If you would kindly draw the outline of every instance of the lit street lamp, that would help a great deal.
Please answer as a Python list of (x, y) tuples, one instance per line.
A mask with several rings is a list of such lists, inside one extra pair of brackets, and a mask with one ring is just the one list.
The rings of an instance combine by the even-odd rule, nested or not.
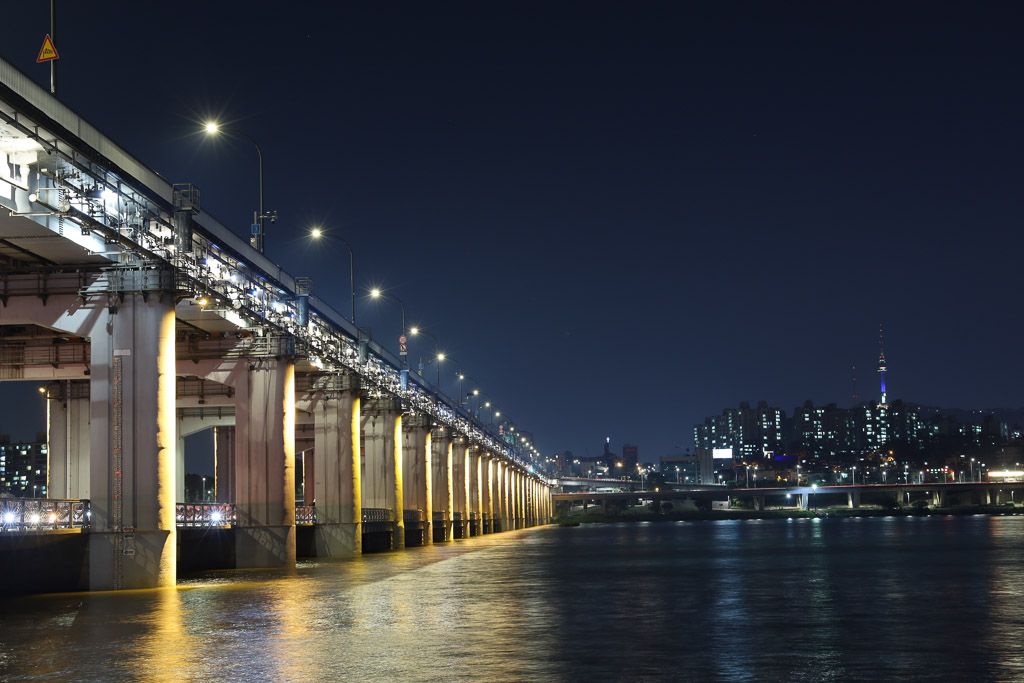
[[(344, 245), (348, 251), (349, 257), (350, 285), (351, 307), (351, 315), (350, 319), (354, 326), (356, 323), (356, 300), (354, 268), (354, 252), (352, 246), (348, 241), (342, 238), (332, 236), (332, 239), (336, 239)], [(323, 228), (316, 226), (311, 229), (309, 235), (312, 240), (319, 241), (326, 238), (326, 234)]]
[(408, 368), (406, 328), (406, 312), (404, 304), (401, 299), (392, 295), (386, 294), (379, 288), (374, 287), (370, 291), (370, 297), (373, 299), (387, 299), (395, 302), (400, 306), (401, 312), (401, 333), (399, 339), (399, 354), (402, 360), (404, 368)]
[(259, 184), (258, 209), (254, 214), (253, 232), (250, 237), (250, 245), (260, 253), (264, 252), (265, 230), (265, 221), (269, 218), (271, 223), (277, 222), (277, 211), (264, 211), (263, 157), (261, 148), (252, 138), (235, 130), (225, 131), (224, 127), (219, 122), (211, 120), (205, 123), (203, 130), (207, 136), (212, 137), (219, 135), (223, 132), (227, 135), (245, 140), (254, 146), (257, 152), (259, 174), (258, 178)]

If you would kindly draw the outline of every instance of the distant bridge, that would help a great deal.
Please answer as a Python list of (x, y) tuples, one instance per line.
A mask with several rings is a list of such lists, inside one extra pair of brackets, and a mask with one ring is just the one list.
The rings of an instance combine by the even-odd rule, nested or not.
[[(364, 535), (383, 535), (391, 548), (544, 523), (551, 514), (550, 485), (536, 474), (532, 453), (463, 409), (313, 294), (310, 281), (290, 275), (201, 210), (198, 190), (189, 184), (171, 185), (7, 63), (0, 60), (0, 368), (0, 379), (48, 381), (49, 495), (63, 503), (0, 501), (0, 534), (77, 531), (88, 536), (88, 585), (96, 590), (174, 585), (177, 528), (231, 528), (235, 567), (287, 567), (295, 564), (297, 524), (313, 526), (312, 553), (321, 558), (360, 554)], [(184, 435), (215, 427), (214, 502), (184, 508)], [(295, 481), (300, 451), (307, 499), (296, 513)]]
[(751, 488), (733, 488), (718, 486), (685, 487), (668, 490), (641, 490), (622, 492), (573, 492), (553, 493), (552, 499), (556, 506), (579, 504), (607, 504), (612, 502), (634, 504), (641, 500), (666, 501), (689, 499), (702, 502), (723, 501), (734, 499), (751, 502), (755, 509), (762, 509), (769, 505), (787, 505), (802, 509), (818, 505), (832, 505), (844, 498), (848, 507), (858, 508), (866, 495), (877, 503), (904, 504), (912, 499), (927, 500), (935, 507), (943, 507), (955, 501), (960, 504), (998, 505), (1010, 501), (1024, 501), (1024, 483), (981, 482), (951, 483), (839, 485), (833, 486), (798, 486)]

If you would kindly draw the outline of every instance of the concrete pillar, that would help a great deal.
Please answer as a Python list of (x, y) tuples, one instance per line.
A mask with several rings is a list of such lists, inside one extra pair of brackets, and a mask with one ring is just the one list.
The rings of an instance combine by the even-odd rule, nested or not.
[(235, 472), (235, 426), (216, 426), (214, 430), (214, 472), (215, 480), (214, 485), (215, 501), (221, 503), (233, 503), (235, 496), (234, 490)]
[(418, 511), (420, 518), (419, 530), (407, 529), (407, 538), (416, 537), (420, 545), (432, 544), (432, 497), (431, 464), (432, 444), (431, 421), (429, 416), (421, 415), (406, 417), (404, 424), (403, 478), (405, 509), (412, 511)]
[(525, 527), (524, 505), (523, 494), (523, 477), (521, 472), (516, 471), (514, 478), (514, 483), (515, 491), (514, 498), (516, 509), (516, 528), (520, 529)]
[(533, 505), (532, 478), (527, 475), (524, 479), (525, 507), (525, 513), (526, 527), (534, 526)]
[(453, 497), (453, 509), (457, 520), (454, 524), (456, 538), (467, 538), (469, 534), (469, 513), (470, 509), (469, 494), (469, 457), (467, 445), (464, 439), (458, 438), (453, 441), (452, 459)]
[(753, 501), (754, 509), (758, 511), (764, 510), (765, 506), (765, 496), (754, 496)]
[(299, 452), (298, 459), (301, 463), (302, 473), (302, 483), (301, 492), (303, 505), (308, 506), (315, 505), (315, 470), (316, 454), (315, 447), (311, 447), (307, 446)]
[(352, 378), (343, 378), (349, 383), (344, 390), (325, 390), (313, 404), (314, 424), (314, 447), (312, 497), (316, 502), (317, 523), (314, 527), (315, 556), (328, 558), (353, 557), (362, 552), (362, 496), (361, 473), (361, 398)]
[(467, 536), (479, 536), (482, 531), (482, 518), (480, 469), (480, 455), (478, 446), (473, 446), (467, 449), (467, 471), (468, 475), (469, 515), (470, 521)]
[(491, 489), (492, 525), (492, 534), (504, 530), (502, 510), (501, 475), (501, 461), (497, 456), (492, 456), (491, 461), (492, 474)]
[(395, 399), (378, 399), (366, 402), (362, 418), (362, 431), (364, 443), (362, 469), (362, 492), (363, 508), (388, 509), (392, 527), (392, 549), (402, 549), (405, 544), (403, 465), (403, 436), (401, 408)]
[[(175, 398), (175, 314), (171, 296), (157, 292), (127, 291), (92, 311), (96, 322), (90, 333), (90, 471), (91, 529), (88, 535), (89, 585), (94, 590), (174, 586), (176, 581), (175, 471), (176, 423)], [(158, 274), (125, 273), (119, 287), (137, 289), (150, 283), (140, 281)], [(129, 285), (131, 278), (141, 279)]]
[(516, 508), (515, 499), (515, 471), (513, 465), (507, 464), (505, 475), (506, 483), (506, 510), (508, 525), (508, 529), (512, 530), (517, 528)]
[(984, 505), (988, 506), (992, 505), (992, 496), (990, 488), (985, 488), (983, 493)]
[(933, 508), (945, 507), (945, 492), (936, 490), (932, 494), (932, 500), (931, 504)]
[(452, 520), (453, 502), (453, 479), (452, 456), (453, 447), (451, 438), (446, 428), (436, 428), (433, 433), (432, 439), (431, 470), (432, 506), (434, 518), (432, 527), (435, 541), (451, 541), (453, 537), (453, 524)]
[(860, 507), (861, 499), (861, 491), (852, 491), (847, 493), (848, 507), (851, 509), (856, 509)]
[(501, 531), (506, 531), (510, 528), (509, 511), (508, 478), (509, 467), (507, 463), (503, 461), (499, 461), (498, 486), (499, 484), (499, 510)]
[(47, 478), (47, 497), (55, 499), (90, 499), (89, 475), (90, 461), (90, 404), (88, 392), (89, 382), (66, 381), (52, 384), (47, 387), (47, 451), (48, 455)]
[(184, 438), (178, 430), (175, 446), (175, 473), (176, 487), (175, 498), (176, 502), (182, 503), (186, 502), (185, 481), (185, 442)]
[(235, 544), (237, 567), (294, 567), (296, 554), (295, 537), (295, 367), (290, 360), (271, 358), (252, 359), (248, 368), (245, 387), (236, 393), (236, 449), (235, 453), (236, 511)]
[(801, 510), (807, 510), (809, 507), (809, 494), (805, 493), (801, 493), (798, 497), (798, 508)]
[(493, 457), (489, 454), (485, 453), (482, 457), (482, 469), (484, 485), (482, 490), (485, 521), (483, 532), (489, 534), (495, 532), (495, 504), (494, 497), (495, 489), (494, 485), (495, 467), (495, 463)]

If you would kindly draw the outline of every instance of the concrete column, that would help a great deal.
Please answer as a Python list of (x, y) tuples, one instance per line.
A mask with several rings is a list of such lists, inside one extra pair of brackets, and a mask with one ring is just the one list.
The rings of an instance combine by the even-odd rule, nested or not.
[(452, 521), (453, 497), (452, 440), (445, 428), (437, 428), (433, 431), (431, 462), (432, 506), (434, 518), (432, 527), (435, 541), (451, 541), (453, 537), (453, 525)]
[(219, 426), (214, 428), (214, 466), (215, 480), (214, 485), (216, 502), (223, 503), (233, 503), (235, 496), (234, 490), (235, 470), (234, 460), (235, 456), (235, 426)]
[(848, 507), (851, 509), (856, 509), (860, 507), (861, 497), (861, 491), (852, 491), (847, 493)]
[(992, 498), (991, 489), (985, 488), (983, 493), (984, 505), (988, 506), (992, 505)]
[(178, 430), (175, 448), (175, 471), (176, 489), (175, 496), (176, 502), (182, 503), (186, 502), (185, 484), (185, 439)]
[(532, 478), (527, 475), (524, 475), (524, 485), (525, 525), (528, 527), (533, 526), (532, 493)]
[(401, 408), (395, 399), (378, 399), (366, 402), (362, 418), (362, 432), (364, 441), (362, 471), (362, 494), (363, 508), (385, 509), (389, 511), (392, 528), (392, 549), (400, 549), (405, 547), (403, 462), (403, 436)]
[(507, 484), (507, 464), (501, 460), (496, 460), (497, 471), (496, 475), (497, 493), (497, 510), (499, 531), (508, 531), (508, 507)]
[(308, 447), (301, 450), (298, 457), (301, 461), (302, 467), (302, 501), (304, 506), (308, 506), (315, 505), (315, 482), (316, 454), (315, 447)]
[(324, 392), (314, 404), (314, 448), (312, 496), (316, 502), (317, 521), (314, 530), (315, 556), (324, 558), (353, 557), (362, 552), (362, 503), (360, 431), (361, 427), (361, 398), (354, 384), (343, 390)]
[(799, 494), (799, 499), (798, 508), (801, 510), (807, 510), (809, 506), (809, 494), (805, 493)]
[[(90, 333), (90, 473), (91, 527), (88, 537), (89, 585), (94, 590), (174, 586), (176, 581), (175, 470), (175, 315), (171, 295), (127, 291), (92, 311), (95, 323)], [(132, 273), (124, 275), (124, 280), (153, 276)]]
[(90, 403), (88, 393), (88, 382), (66, 381), (52, 384), (47, 387), (47, 448), (48, 456), (47, 479), (47, 497), (55, 499), (90, 499), (89, 477), (90, 459)]
[(470, 521), (467, 536), (476, 536), (481, 534), (481, 514), (480, 458), (478, 446), (472, 446), (467, 449), (467, 473), (468, 477), (469, 515)]
[(263, 358), (251, 360), (248, 368), (247, 381), (236, 403), (236, 449), (235, 453), (236, 509), (235, 546), (237, 567), (294, 567), (296, 554), (295, 537), (295, 367), (290, 360)]
[(485, 523), (483, 528), (483, 532), (489, 534), (495, 532), (494, 477), (495, 465), (493, 457), (490, 454), (484, 453), (481, 459), (481, 465), (484, 484), (482, 488), (482, 503), (485, 519)]
[(452, 459), (453, 487), (453, 509), (460, 519), (454, 524), (456, 538), (467, 538), (469, 534), (469, 459), (468, 448), (463, 438), (453, 440)]
[(515, 516), (513, 494), (513, 476), (514, 472), (512, 466), (506, 462), (503, 474), (504, 481), (503, 488), (504, 492), (505, 526), (506, 530), (511, 530), (516, 528), (515, 523)]
[(520, 471), (516, 471), (514, 477), (514, 500), (515, 506), (516, 528), (520, 529), (525, 527), (525, 523), (523, 497), (523, 477)]
[(412, 540), (422, 545), (432, 544), (432, 512), (433, 508), (431, 470), (432, 438), (430, 417), (421, 414), (405, 418), (404, 426), (403, 479), (405, 508), (419, 512), (421, 521), (419, 529), (406, 528), (407, 541)]

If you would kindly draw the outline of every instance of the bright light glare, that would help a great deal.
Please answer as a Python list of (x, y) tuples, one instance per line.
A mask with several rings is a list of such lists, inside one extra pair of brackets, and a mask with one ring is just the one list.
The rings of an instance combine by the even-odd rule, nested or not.
[(370, 290), (370, 296), (375, 299), (380, 297), (382, 293), (380, 289), (378, 288), (374, 288)]
[(3, 524), (13, 524), (15, 521), (15, 513), (8, 511), (3, 514)]
[(204, 125), (204, 130), (207, 135), (217, 135), (220, 131), (220, 125), (218, 122), (210, 120), (212, 121), (207, 121)]
[(414, 326), (410, 328), (410, 334), (414, 336), (418, 334), (420, 330), (419, 330), (418, 326)]
[(38, 513), (34, 513), (30, 515), (29, 520), (30, 524), (37, 525), (40, 521), (40, 517)]
[(213, 511), (210, 516), (211, 522), (217, 523), (221, 522), (223, 518), (223, 514), (219, 511)]
[(446, 357), (444, 353), (438, 353), (437, 356), (437, 360), (439, 361), (443, 361), (447, 358)]
[(316, 239), (320, 239), (323, 235), (323, 230), (319, 227), (315, 227), (311, 229), (310, 234), (311, 238)]

